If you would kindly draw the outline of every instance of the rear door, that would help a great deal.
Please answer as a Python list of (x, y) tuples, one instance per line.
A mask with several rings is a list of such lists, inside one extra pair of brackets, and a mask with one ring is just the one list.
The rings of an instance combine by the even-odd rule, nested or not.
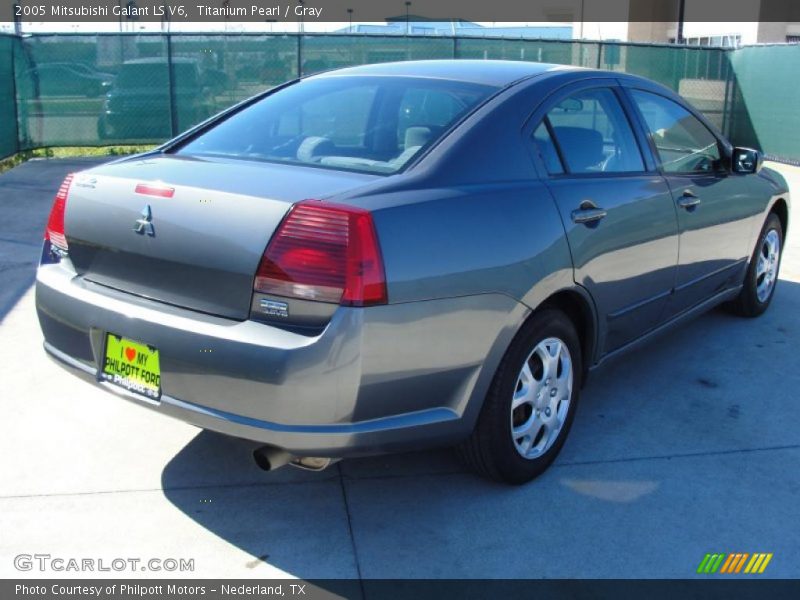
[(558, 93), (534, 114), (530, 128), (537, 161), (560, 211), (572, 254), (575, 280), (589, 291), (595, 301), (599, 316), (601, 354), (613, 351), (657, 326), (662, 321), (664, 309), (675, 280), (678, 256), (677, 219), (669, 188), (655, 169), (649, 153), (643, 152), (644, 136), (632, 126), (621, 101), (621, 91), (614, 80), (599, 79), (582, 82)]
[(676, 315), (702, 302), (715, 294), (741, 282), (750, 250), (752, 218), (760, 209), (750, 191), (746, 177), (731, 172), (723, 158), (725, 151), (723, 144), (705, 124), (682, 105), (653, 91), (630, 89), (629, 94), (640, 113), (662, 173), (668, 183), (678, 213), (680, 255), (674, 296), (669, 305), (669, 315)]

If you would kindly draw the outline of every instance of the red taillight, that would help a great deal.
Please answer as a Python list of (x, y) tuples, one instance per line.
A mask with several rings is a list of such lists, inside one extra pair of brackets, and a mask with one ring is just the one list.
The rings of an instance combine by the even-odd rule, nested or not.
[(364, 306), (387, 303), (387, 294), (383, 264), (371, 214), (367, 211), (352, 207), (307, 200), (296, 204), (282, 222), (266, 249), (256, 275), (254, 289), (263, 293), (328, 302), (337, 302), (343, 305)]
[(70, 188), (73, 178), (73, 174), (69, 174), (64, 180), (58, 190), (52, 206), (44, 236), (52, 245), (65, 252), (69, 249), (65, 235), (64, 221), (66, 205)]

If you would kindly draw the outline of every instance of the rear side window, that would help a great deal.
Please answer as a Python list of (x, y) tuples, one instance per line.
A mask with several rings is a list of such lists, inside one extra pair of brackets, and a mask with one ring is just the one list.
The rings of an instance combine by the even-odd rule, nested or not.
[[(579, 92), (561, 101), (549, 111), (542, 125), (548, 124), (568, 171), (575, 174), (641, 172), (645, 171), (642, 156), (627, 118), (614, 92), (606, 87)], [(548, 146), (549, 135), (545, 138), (541, 124), (534, 134), (534, 140), (550, 173), (555, 172), (557, 155)]]
[(180, 154), (202, 156), (229, 156), (244, 159), (315, 165), (338, 169), (385, 173), (397, 172), (425, 147), (435, 142), (457, 121), (495, 91), (493, 87), (455, 81), (402, 77), (331, 76), (305, 80), (278, 91), (233, 115), (188, 142), (176, 151)]
[(706, 173), (716, 170), (720, 164), (720, 151), (717, 139), (704, 124), (687, 110), (675, 102), (661, 96), (639, 90), (632, 90), (631, 93), (647, 125), (665, 172), (676, 173)]

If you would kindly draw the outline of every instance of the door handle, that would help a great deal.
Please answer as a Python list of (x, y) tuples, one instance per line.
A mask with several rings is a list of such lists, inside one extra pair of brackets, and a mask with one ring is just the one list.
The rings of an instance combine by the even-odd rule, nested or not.
[(571, 216), (574, 223), (590, 225), (595, 224), (607, 216), (607, 210), (597, 207), (592, 201), (584, 201), (577, 210), (572, 211)]
[(697, 196), (690, 190), (685, 190), (682, 195), (678, 202), (679, 206), (687, 210), (691, 210), (697, 206), (701, 203), (701, 199)]

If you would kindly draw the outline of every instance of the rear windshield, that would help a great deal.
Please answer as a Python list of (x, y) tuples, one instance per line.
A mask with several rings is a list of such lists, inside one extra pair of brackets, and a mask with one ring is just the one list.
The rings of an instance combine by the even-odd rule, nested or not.
[(425, 147), (436, 141), (455, 122), (493, 92), (496, 88), (468, 83), (418, 78), (390, 77), (334, 76), (301, 81), (266, 97), (223, 121), (181, 147), (177, 154), (200, 156), (220, 156), (298, 164), (309, 164), (338, 169), (391, 174), (400, 169)]

